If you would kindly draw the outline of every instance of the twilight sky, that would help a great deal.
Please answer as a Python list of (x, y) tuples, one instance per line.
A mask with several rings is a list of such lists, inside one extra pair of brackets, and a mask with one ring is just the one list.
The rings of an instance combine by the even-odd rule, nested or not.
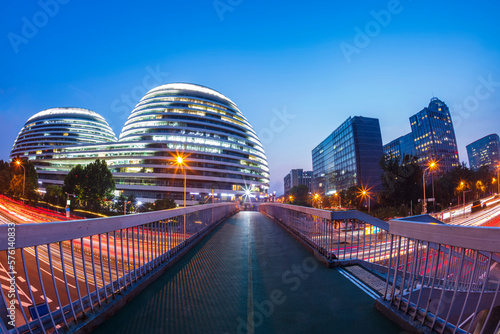
[(232, 99), (249, 120), (263, 141), (271, 171), (271, 191), (283, 192), (283, 177), (292, 168), (312, 169), (311, 150), (349, 116), (379, 117), (384, 144), (410, 131), (408, 117), (427, 106), (432, 95), (438, 97), (450, 107), (455, 127), (461, 161), (467, 161), (465, 145), (488, 134), (500, 132), (500, 3), (493, 1), (456, 1), (452, 2), (420, 1), (305, 1), (221, 0), (145, 1), (132, 3), (124, 1), (41, 0), (22, 3), (8, 0), (3, 3), (0, 21), (0, 159), (7, 160), (16, 135), (29, 117), (42, 110), (54, 107), (81, 107), (93, 110), (104, 116), (118, 136), (128, 114), (146, 91), (158, 85), (171, 82), (188, 82), (209, 86)]

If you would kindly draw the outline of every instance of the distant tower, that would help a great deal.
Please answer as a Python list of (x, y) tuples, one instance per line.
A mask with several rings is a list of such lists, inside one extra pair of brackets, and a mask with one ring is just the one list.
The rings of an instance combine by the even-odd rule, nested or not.
[(491, 134), (480, 139), (466, 146), (469, 162), (469, 166), (472, 170), (476, 170), (483, 166), (486, 166), (490, 168), (495, 168), (500, 162), (500, 142), (498, 134)]
[(428, 106), (416, 114), (410, 117), (410, 121), (414, 142), (416, 154), (422, 164), (426, 164), (429, 160), (434, 160), (438, 161), (440, 172), (447, 172), (459, 165), (459, 160), (456, 139), (452, 121), (449, 109), (447, 105), (436, 97), (433, 97)]

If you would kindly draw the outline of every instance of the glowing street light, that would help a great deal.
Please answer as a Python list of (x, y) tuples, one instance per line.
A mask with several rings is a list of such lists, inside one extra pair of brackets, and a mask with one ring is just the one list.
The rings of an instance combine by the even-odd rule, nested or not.
[[(177, 153), (177, 155), (175, 157), (175, 164), (181, 168), (184, 174), (184, 208), (186, 208), (186, 169), (185, 171), (186, 163), (185, 161), (187, 159), (181, 154)], [(184, 213), (184, 238), (186, 238), (186, 217)]]
[(339, 193), (335, 192), (334, 195), (336, 197), (338, 197), (338, 205), (340, 209), (341, 207), (341, 195), (340, 197)]
[(370, 213), (370, 208), (371, 204), (370, 203), (371, 195), (369, 191), (369, 189), (364, 188), (360, 188), (360, 196), (365, 199), (368, 198), (368, 213)]
[(313, 199), (316, 203), (316, 204), (319, 208), (320, 204), (319, 206), (318, 202), (320, 198), (320, 195), (316, 193), (317, 194), (314, 194)]
[(371, 205), (370, 201), (370, 197), (365, 189), (362, 193), (364, 197), (368, 197), (368, 213), (370, 213), (370, 209)]
[(426, 214), (427, 212), (426, 190), (425, 173), (429, 170), (434, 170), (437, 166), (436, 162), (435, 161), (431, 161), (428, 167), (424, 170), (423, 175), (423, 197), (422, 214)]
[(186, 176), (185, 165), (186, 167), (185, 159), (182, 155), (178, 154), (175, 157), (175, 164), (180, 167), (184, 174), (184, 207), (186, 207)]
[(18, 161), (17, 159), (16, 163), (23, 168), (23, 197), (24, 199), (25, 191), (25, 168), (19, 159)]

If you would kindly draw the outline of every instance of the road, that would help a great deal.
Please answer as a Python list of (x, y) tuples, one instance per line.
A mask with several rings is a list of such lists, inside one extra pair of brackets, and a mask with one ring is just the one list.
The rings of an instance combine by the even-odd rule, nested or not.
[[(16, 250), (14, 255), (16, 276), (17, 299), (16, 325), (20, 326), (32, 320), (28, 309), (33, 306), (47, 303), (51, 311), (55, 311), (61, 307), (69, 304), (69, 299), (73, 301), (79, 300), (79, 296), (85, 296), (92, 293), (113, 281), (150, 260), (159, 255), (159, 246), (169, 249), (182, 241), (178, 233), (171, 235), (165, 234), (161, 244), (157, 244), (158, 236), (155, 231), (141, 228), (135, 228), (128, 231), (128, 238), (125, 230), (122, 236), (119, 231), (92, 237), (88, 237), (59, 243)], [(29, 207), (19, 202), (0, 196), (0, 224), (18, 224), (35, 223), (68, 220), (64, 215), (46, 210)], [(0, 251), (0, 281), (5, 298), (10, 284), (10, 274), (8, 268), (7, 251)], [(127, 281), (131, 280), (131, 276), (127, 276)]]

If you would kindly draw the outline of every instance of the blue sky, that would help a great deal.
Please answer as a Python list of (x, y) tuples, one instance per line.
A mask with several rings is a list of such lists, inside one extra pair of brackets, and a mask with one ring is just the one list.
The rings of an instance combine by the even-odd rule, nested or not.
[(292, 168), (312, 169), (311, 150), (348, 117), (357, 115), (379, 118), (384, 143), (410, 131), (408, 117), (426, 107), (432, 95), (442, 99), (452, 110), (461, 161), (467, 161), (465, 145), (485, 135), (500, 132), (500, 38), (499, 3), (459, 1), (441, 3), (429, 1), (286, 1), (273, 2), (257, 0), (159, 1), (128, 2), (120, 1), (101, 2), (72, 0), (23, 2), (4, 1), (0, 17), (0, 159), (6, 160), (18, 132), (30, 116), (44, 109), (68, 106), (88, 108), (103, 115), (118, 135), (128, 115), (145, 90), (169, 82), (189, 82), (208, 86), (227, 96), (237, 104), (263, 139), (271, 170), (271, 189), (281, 193), (284, 175)]

